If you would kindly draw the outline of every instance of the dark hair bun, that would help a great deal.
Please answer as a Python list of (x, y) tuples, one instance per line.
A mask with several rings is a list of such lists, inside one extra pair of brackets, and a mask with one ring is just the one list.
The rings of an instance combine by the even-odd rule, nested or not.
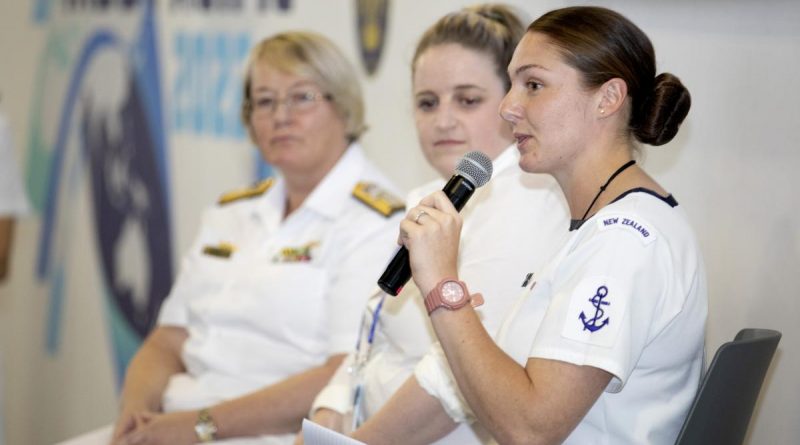
[(634, 121), (640, 122), (634, 129), (634, 135), (640, 142), (654, 146), (658, 146), (668, 143), (677, 133), (680, 125), (688, 114), (691, 104), (691, 99), (689, 91), (681, 82), (679, 78), (669, 73), (662, 73), (655, 78), (653, 91), (645, 100), (638, 112), (639, 116), (634, 116)]

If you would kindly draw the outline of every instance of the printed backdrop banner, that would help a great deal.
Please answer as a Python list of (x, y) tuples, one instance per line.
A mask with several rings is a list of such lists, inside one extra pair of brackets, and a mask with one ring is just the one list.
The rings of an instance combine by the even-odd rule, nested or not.
[[(154, 324), (161, 303), (168, 294), (175, 271), (171, 197), (170, 154), (182, 144), (213, 146), (230, 143), (246, 146), (246, 133), (239, 120), (241, 69), (254, 39), (241, 20), (261, 11), (290, 11), (291, 2), (244, 2), (234, 8), (224, 8), (233, 20), (211, 21), (208, 16), (214, 12), (211, 3), (171, 2), (159, 18), (153, 1), (121, 3), (63, 2), (56, 5), (38, 6), (35, 17), (48, 37), (37, 68), (27, 151), (28, 190), (42, 221), (37, 250), (36, 278), (48, 285), (46, 348), (49, 354), (59, 354), (64, 306), (75, 297), (66, 293), (74, 271), (66, 255), (82, 244), (95, 247), (84, 253), (101, 274), (99, 293), (105, 296), (107, 318), (118, 384), (133, 353)], [(76, 200), (81, 193), (88, 193), (93, 240), (76, 239), (70, 229), (79, 216), (74, 214)], [(268, 174), (270, 169), (253, 155), (249, 158), (252, 167), (238, 176), (243, 183)], [(376, 46), (370, 46), (370, 61), (374, 66)]]
[[(158, 39), (152, 2), (144, 2), (136, 7), (124, 8), (114, 13), (70, 8), (66, 2), (47, 18), (47, 43), (36, 72), (37, 83), (32, 98), (27, 167), (29, 191), (33, 202), (42, 219), (36, 269), (37, 278), (50, 284), (47, 330), (47, 351), (52, 354), (59, 353), (63, 306), (76, 297), (65, 293), (74, 272), (66, 257), (82, 244), (96, 247), (90, 256), (102, 278), (98, 292), (105, 296), (117, 374), (121, 374), (143, 335), (152, 327), (161, 302), (168, 293), (173, 275), (171, 229), (169, 210), (168, 170)], [(75, 239), (70, 231), (74, 218), (76, 195), (88, 190), (94, 240)]]
[[(193, 240), (202, 211), (226, 190), (243, 187), (272, 172), (260, 159), (239, 119), (243, 71), (251, 47), (264, 37), (286, 30), (312, 30), (330, 38), (356, 66), (365, 99), (368, 130), (361, 141), (366, 153), (405, 191), (436, 177), (419, 149), (415, 127), (410, 64), (418, 38), (436, 19), (475, 0), (35, 0), (30, 2), (0, 1), (0, 106), (8, 117), (35, 214), (17, 223), (9, 281), (0, 285), (0, 354), (6, 445), (50, 444), (108, 423), (117, 417), (118, 392), (127, 363), (151, 327), (180, 267), (180, 259)], [(596, 0), (625, 14), (649, 34), (657, 50), (658, 70), (676, 73), (692, 92), (692, 109), (678, 136), (665, 147), (645, 148), (640, 163), (676, 197), (692, 222), (707, 261), (710, 298), (707, 342), (709, 355), (744, 326), (780, 329), (784, 335), (751, 426), (752, 443), (800, 443), (800, 385), (791, 370), (800, 367), (797, 289), (800, 285), (800, 213), (793, 204), (800, 184), (797, 123), (800, 119), (800, 89), (796, 73), (800, 68), (800, 2), (775, 0), (766, 9), (760, 2), (648, 2), (624, 0)], [(508, 0), (528, 19), (578, 0)]]

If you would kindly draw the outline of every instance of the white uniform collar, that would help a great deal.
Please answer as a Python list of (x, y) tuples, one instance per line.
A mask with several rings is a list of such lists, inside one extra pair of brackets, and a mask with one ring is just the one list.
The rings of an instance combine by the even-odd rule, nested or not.
[[(351, 191), (361, 175), (367, 162), (366, 158), (359, 144), (353, 143), (346, 150), (334, 166), (307, 197), (298, 210), (303, 209), (308, 209), (328, 218), (334, 218), (340, 215), (343, 208), (351, 197)], [(274, 187), (270, 190), (268, 200), (271, 206), (275, 206), (282, 211), (285, 204), (286, 195), (285, 178), (280, 174)]]

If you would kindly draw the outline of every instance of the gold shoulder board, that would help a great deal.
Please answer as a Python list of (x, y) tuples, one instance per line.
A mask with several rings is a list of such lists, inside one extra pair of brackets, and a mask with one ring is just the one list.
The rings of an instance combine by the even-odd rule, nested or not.
[(357, 199), (382, 215), (386, 217), (390, 216), (398, 211), (404, 210), (404, 203), (393, 195), (374, 184), (366, 182), (358, 182), (351, 193)]
[(232, 191), (224, 194), (219, 198), (218, 203), (220, 205), (224, 205), (244, 199), (254, 198), (262, 195), (270, 189), (274, 182), (273, 178), (268, 178), (251, 187)]

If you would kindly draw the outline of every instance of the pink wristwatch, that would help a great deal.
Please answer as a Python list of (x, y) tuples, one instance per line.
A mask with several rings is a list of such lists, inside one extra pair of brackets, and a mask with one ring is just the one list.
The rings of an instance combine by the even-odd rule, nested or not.
[(479, 293), (470, 295), (464, 282), (458, 280), (453, 278), (445, 278), (436, 285), (428, 294), (424, 299), (426, 308), (429, 315), (438, 308), (443, 307), (449, 310), (455, 310), (465, 306), (470, 302), (474, 308), (484, 303), (483, 296)]

